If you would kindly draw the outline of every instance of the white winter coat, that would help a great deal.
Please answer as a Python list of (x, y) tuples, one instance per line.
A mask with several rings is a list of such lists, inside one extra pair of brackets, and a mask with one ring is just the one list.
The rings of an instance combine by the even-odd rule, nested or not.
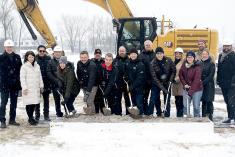
[(22, 94), (23, 104), (26, 105), (35, 104), (39, 104), (40, 102), (40, 88), (43, 88), (43, 83), (40, 68), (40, 66), (35, 62), (33, 67), (32, 64), (30, 62), (26, 62), (26, 63), (22, 65), (20, 73), (20, 78), (22, 90), (28, 89), (28, 94), (26, 95), (25, 96), (22, 91)]

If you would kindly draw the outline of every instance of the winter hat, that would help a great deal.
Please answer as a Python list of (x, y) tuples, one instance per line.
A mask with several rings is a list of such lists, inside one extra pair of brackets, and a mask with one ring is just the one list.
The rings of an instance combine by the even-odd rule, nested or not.
[(67, 64), (67, 57), (65, 56), (61, 56), (59, 60), (59, 63), (62, 64), (62, 63)]
[(155, 51), (155, 53), (159, 53), (160, 52), (164, 53), (164, 51), (162, 47), (157, 47)]
[(186, 57), (191, 56), (195, 58), (196, 58), (195, 52), (191, 51), (187, 52), (187, 53)]
[(132, 48), (129, 53), (129, 54), (134, 53), (136, 53), (138, 56), (138, 52), (136, 48)]
[(94, 55), (95, 54), (102, 54), (101, 50), (99, 49), (95, 49)]

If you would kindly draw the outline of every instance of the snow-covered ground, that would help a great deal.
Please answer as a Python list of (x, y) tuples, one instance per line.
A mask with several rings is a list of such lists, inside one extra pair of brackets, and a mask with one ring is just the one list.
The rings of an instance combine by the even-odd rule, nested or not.
[[(21, 127), (16, 127), (10, 126), (6, 129), (0, 131), (0, 156), (9, 157), (26, 157), (33, 156), (38, 157), (45, 156), (56, 156), (61, 157), (74, 155), (79, 156), (145, 156), (149, 155), (160, 156), (217, 156), (223, 155), (227, 157), (235, 155), (235, 130), (231, 128), (227, 129), (215, 129), (213, 132), (213, 124), (202, 119), (201, 125), (197, 126), (192, 120), (180, 118), (180, 119), (175, 118), (175, 105), (172, 106), (171, 119), (165, 118), (165, 119), (153, 117), (148, 119), (135, 120), (128, 116), (115, 116), (105, 117), (99, 114), (94, 116), (78, 115), (74, 119), (58, 118), (55, 117), (54, 103), (51, 97), (50, 114), (53, 121), (49, 124), (41, 120), (39, 126), (32, 127), (27, 124), (27, 119), (24, 106), (22, 104), (21, 98), (19, 98), (19, 103), (17, 113), (17, 120), (21, 123)], [(221, 95), (216, 95), (214, 116), (216, 121), (220, 121), (226, 117), (226, 108)], [(79, 113), (82, 113), (83, 102), (80, 95), (76, 100), (75, 106)], [(191, 126), (191, 128), (185, 126)], [(172, 104), (174, 100), (172, 99)]]

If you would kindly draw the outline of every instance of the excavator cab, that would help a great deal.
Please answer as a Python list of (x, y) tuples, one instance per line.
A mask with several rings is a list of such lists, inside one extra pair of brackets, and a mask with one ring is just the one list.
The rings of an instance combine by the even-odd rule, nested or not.
[(136, 18), (123, 18), (118, 20), (119, 25), (118, 28), (118, 38), (117, 45), (118, 47), (123, 46), (125, 46), (128, 52), (133, 47), (139, 50), (142, 50), (144, 47), (144, 42), (145, 40), (149, 40), (153, 41), (156, 38), (157, 34), (157, 25), (156, 18), (148, 17), (140, 17)]

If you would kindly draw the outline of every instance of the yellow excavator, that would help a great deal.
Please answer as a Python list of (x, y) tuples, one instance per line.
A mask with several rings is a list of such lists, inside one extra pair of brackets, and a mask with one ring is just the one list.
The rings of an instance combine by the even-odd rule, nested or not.
[[(127, 4), (124, 0), (84, 0), (90, 2), (99, 6), (108, 12), (112, 16), (113, 20), (113, 24), (117, 29), (117, 47), (124, 46), (128, 49), (134, 47), (139, 50), (143, 49), (145, 40), (151, 40), (155, 49), (158, 45), (159, 46), (163, 47), (165, 52), (168, 57), (173, 57), (173, 53), (175, 48), (179, 47), (183, 48), (185, 52), (190, 51), (188, 50), (198, 51), (198, 40), (201, 39), (205, 40), (207, 47), (215, 59), (217, 57), (218, 47), (218, 31), (211, 29), (195, 29), (197, 28), (189, 29), (185, 29), (173, 28), (173, 23), (169, 20), (165, 21), (163, 16), (162, 20), (158, 21), (155, 17), (134, 17)], [(28, 19), (45, 40), (50, 48), (56, 46), (56, 41), (45, 19), (42, 14), (37, 0), (15, 0), (15, 3), (20, 14), (34, 40), (38, 39), (37, 38), (30, 25)]]

